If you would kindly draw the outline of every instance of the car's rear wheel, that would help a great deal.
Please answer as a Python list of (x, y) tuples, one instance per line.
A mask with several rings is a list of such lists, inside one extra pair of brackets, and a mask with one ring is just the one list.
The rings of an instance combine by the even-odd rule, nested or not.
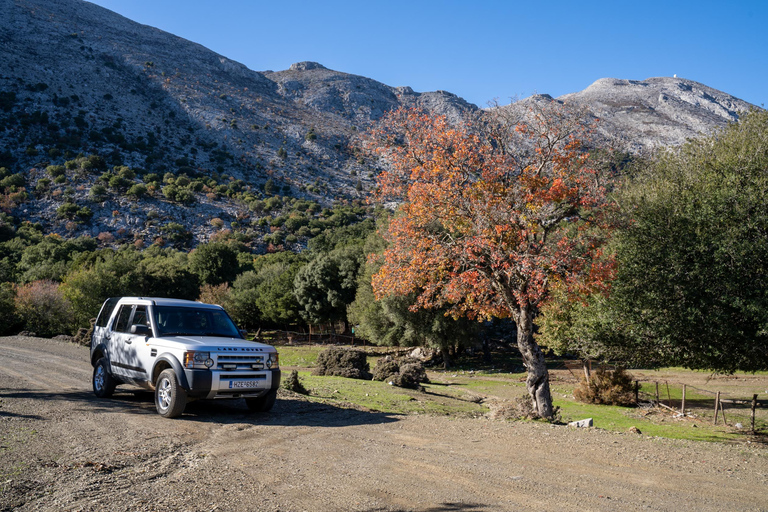
[(99, 359), (94, 367), (92, 381), (94, 394), (100, 398), (107, 398), (112, 396), (117, 385), (117, 381), (112, 376), (109, 371), (109, 364), (106, 358), (103, 357)]
[(245, 398), (246, 404), (251, 412), (267, 412), (272, 409), (276, 400), (277, 390), (271, 390), (261, 397), (249, 398)]
[(157, 412), (162, 416), (168, 418), (174, 418), (180, 416), (183, 412), (186, 406), (187, 400), (187, 394), (185, 389), (179, 385), (174, 370), (169, 368), (161, 372), (155, 384), (155, 401)]

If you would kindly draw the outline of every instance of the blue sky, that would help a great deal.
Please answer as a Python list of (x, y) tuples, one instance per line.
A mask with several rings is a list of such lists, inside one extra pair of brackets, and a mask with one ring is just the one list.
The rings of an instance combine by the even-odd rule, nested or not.
[(257, 71), (287, 69), (293, 61), (317, 61), (331, 69), (369, 77), (391, 86), (409, 85), (416, 91), (448, 90), (482, 107), (495, 98), (504, 103), (536, 93), (547, 93), (555, 96), (581, 90), (603, 77), (635, 79), (675, 75), (697, 81), (757, 105), (768, 106), (768, 0), (693, 1), (657, 0), (568, 1), (434, 0), (355, 0), (273, 1), (248, 0), (97, 0), (93, 2), (138, 22), (156, 27), (200, 44)]

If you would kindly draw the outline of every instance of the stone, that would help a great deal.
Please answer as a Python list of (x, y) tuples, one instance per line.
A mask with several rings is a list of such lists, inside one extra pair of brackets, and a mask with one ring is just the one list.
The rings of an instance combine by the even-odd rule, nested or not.
[(593, 425), (593, 419), (591, 418), (575, 421), (568, 423), (569, 428), (570, 427), (581, 428), (585, 428), (592, 427)]

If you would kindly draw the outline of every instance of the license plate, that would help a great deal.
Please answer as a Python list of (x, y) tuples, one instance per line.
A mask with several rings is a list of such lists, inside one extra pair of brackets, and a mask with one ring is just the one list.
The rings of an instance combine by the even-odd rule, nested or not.
[(237, 381), (229, 381), (229, 389), (253, 388), (257, 388), (260, 381), (254, 380), (241, 380)]

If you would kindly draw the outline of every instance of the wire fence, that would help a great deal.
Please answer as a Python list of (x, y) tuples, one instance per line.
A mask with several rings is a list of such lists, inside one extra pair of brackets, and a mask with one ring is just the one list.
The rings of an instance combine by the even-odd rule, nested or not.
[(721, 390), (705, 389), (684, 383), (665, 381), (636, 381), (637, 403), (645, 403), (669, 410), (677, 416), (710, 421), (715, 425), (721, 424), (739, 429), (746, 429), (754, 431), (768, 431), (768, 395), (755, 393), (750, 396), (742, 392), (729, 392)]
[(325, 344), (340, 345), (361, 346), (365, 346), (369, 345), (364, 338), (357, 337), (353, 335), (343, 334), (339, 334), (333, 331), (325, 330), (321, 331), (309, 332), (287, 331), (270, 331), (256, 333), (255, 338), (259, 341), (274, 345), (302, 345)]
[[(667, 380), (647, 380), (635, 380), (635, 400), (640, 407), (654, 407), (665, 410), (678, 418), (710, 422), (715, 425), (720, 425), (757, 432), (768, 432), (768, 390), (764, 393), (750, 393), (711, 389), (706, 389), (689, 384)], [(585, 377), (584, 362), (576, 360), (563, 361), (563, 365), (579, 382)], [(605, 370), (615, 370), (617, 366), (601, 365)]]

